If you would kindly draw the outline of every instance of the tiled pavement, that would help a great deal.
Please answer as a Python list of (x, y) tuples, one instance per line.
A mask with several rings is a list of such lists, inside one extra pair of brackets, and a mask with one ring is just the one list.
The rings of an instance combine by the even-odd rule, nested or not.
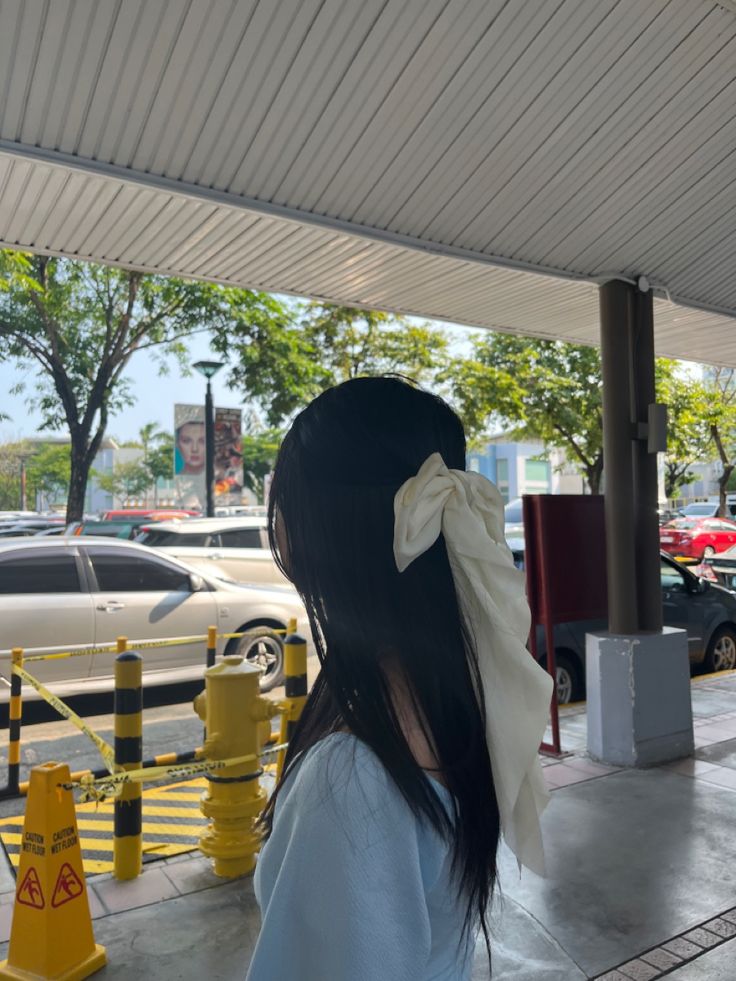
[[(494, 981), (637, 981), (668, 977), (678, 981), (736, 981), (736, 867), (732, 834), (736, 786), (736, 673), (695, 681), (692, 692), (696, 737), (696, 758), (645, 771), (629, 771), (600, 765), (585, 757), (585, 707), (575, 706), (562, 711), (563, 759), (543, 758), (545, 778), (554, 795), (545, 817), (549, 877), (543, 880), (527, 872), (520, 878), (508, 851), (500, 855), (501, 893), (493, 915)], [(88, 882), (96, 939), (107, 946), (109, 965), (98, 976), (124, 979), (140, 976), (150, 981), (206, 977), (219, 981), (243, 978), (259, 923), (250, 879), (225, 883), (215, 877), (206, 860), (195, 853), (151, 864), (134, 882), (118, 883), (109, 874), (92, 877)], [(0, 942), (9, 936), (14, 884), (10, 871), (0, 866)], [(480, 951), (473, 976), (475, 981), (488, 977), (487, 965)]]

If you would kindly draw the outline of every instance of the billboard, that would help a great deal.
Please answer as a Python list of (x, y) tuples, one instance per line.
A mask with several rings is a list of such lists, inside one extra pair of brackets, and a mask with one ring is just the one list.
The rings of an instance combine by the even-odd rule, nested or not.
[[(182, 507), (206, 510), (206, 451), (205, 410), (203, 405), (174, 404), (174, 479), (176, 502)], [(222, 505), (241, 504), (243, 478), (243, 465), (241, 439), (242, 413), (240, 409), (216, 408), (214, 424), (214, 457), (215, 503)]]
[(176, 500), (179, 506), (196, 509), (206, 507), (206, 482), (205, 471), (206, 457), (205, 414), (204, 405), (175, 404), (174, 409), (174, 479)]
[(222, 504), (237, 504), (241, 502), (243, 479), (243, 465), (241, 432), (242, 414), (240, 409), (215, 408), (214, 448), (215, 502)]

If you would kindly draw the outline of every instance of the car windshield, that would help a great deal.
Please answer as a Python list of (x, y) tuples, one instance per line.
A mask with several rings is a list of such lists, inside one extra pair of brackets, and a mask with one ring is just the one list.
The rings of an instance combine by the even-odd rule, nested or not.
[(178, 532), (152, 529), (140, 533), (136, 540), (141, 543), (154, 547), (180, 545), (194, 547), (205, 547), (208, 543), (211, 536), (207, 533), (182, 534)]
[(504, 519), (506, 524), (519, 524), (523, 522), (522, 501), (519, 499), (511, 502), (504, 507)]
[(717, 509), (715, 505), (709, 504), (692, 504), (683, 509), (683, 514), (690, 515), (712, 516)]

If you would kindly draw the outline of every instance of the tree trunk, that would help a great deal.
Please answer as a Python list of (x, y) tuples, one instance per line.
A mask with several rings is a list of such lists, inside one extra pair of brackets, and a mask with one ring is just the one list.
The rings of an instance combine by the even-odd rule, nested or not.
[(718, 513), (720, 517), (726, 518), (730, 518), (731, 516), (727, 508), (727, 486), (730, 479), (731, 475), (736, 467), (736, 464), (731, 464), (723, 467), (723, 472), (719, 480), (719, 509)]
[(586, 467), (586, 477), (590, 490), (591, 495), (600, 495), (602, 482), (603, 470), (603, 459), (600, 455), (591, 466)]
[(89, 456), (86, 437), (80, 436), (75, 440), (73, 435), (71, 453), (71, 470), (66, 518), (67, 524), (77, 521), (81, 521), (84, 513), (86, 493), (90, 470), (92, 461)]

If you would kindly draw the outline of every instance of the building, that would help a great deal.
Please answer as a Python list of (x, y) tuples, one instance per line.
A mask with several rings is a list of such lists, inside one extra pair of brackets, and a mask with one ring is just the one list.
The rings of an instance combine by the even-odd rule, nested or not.
[(546, 448), (542, 442), (522, 442), (512, 441), (508, 434), (501, 433), (489, 439), (485, 447), (468, 452), (466, 465), (469, 470), (481, 473), (497, 485), (506, 503), (527, 494), (581, 494), (586, 492), (584, 480), (569, 462), (563, 450)]

